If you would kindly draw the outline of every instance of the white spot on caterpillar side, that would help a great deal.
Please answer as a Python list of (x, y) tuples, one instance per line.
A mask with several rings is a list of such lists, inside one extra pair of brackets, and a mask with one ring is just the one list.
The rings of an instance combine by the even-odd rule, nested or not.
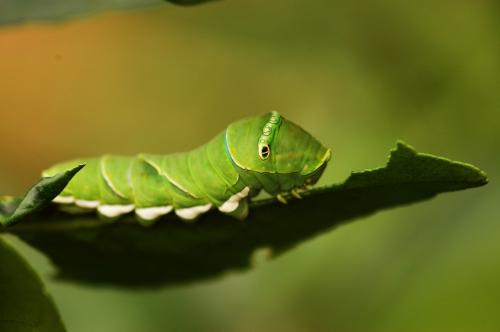
[(99, 201), (92, 201), (88, 200), (76, 199), (75, 202), (76, 205), (80, 207), (85, 208), (94, 209), (98, 207), (100, 203)]
[(225, 202), (218, 208), (220, 212), (229, 213), (235, 211), (238, 207), (241, 200), (247, 197), (251, 189), (247, 186), (241, 191), (240, 192), (233, 195)]
[(52, 200), (54, 203), (63, 204), (69, 204), (74, 203), (75, 199), (73, 196), (57, 196)]
[(99, 213), (107, 217), (112, 218), (117, 217), (124, 214), (130, 213), (134, 209), (134, 205), (99, 205), (97, 209)]
[(175, 211), (176, 215), (183, 219), (188, 220), (192, 220), (198, 217), (199, 215), (204, 213), (208, 211), (212, 206), (213, 205), (209, 203), (209, 204), (190, 207), (188, 208), (176, 209)]
[(141, 219), (146, 220), (152, 220), (156, 219), (161, 216), (167, 214), (173, 210), (173, 206), (157, 206), (159, 207), (138, 208), (134, 211)]

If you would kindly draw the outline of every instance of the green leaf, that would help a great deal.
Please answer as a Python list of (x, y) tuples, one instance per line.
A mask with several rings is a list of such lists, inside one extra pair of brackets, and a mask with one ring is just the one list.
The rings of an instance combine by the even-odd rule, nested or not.
[(48, 255), (59, 269), (58, 278), (101, 284), (128, 286), (148, 286), (184, 283), (214, 276), (231, 269), (246, 269), (250, 267), (255, 251), (277, 255), (320, 233), (331, 229), (338, 225), (373, 213), (380, 210), (429, 199), (440, 193), (480, 186), (487, 183), (486, 175), (474, 166), (417, 152), (400, 141), (395, 150), (391, 151), (389, 163), (384, 167), (352, 174), (344, 183), (311, 191), (301, 200), (292, 200), (286, 205), (278, 203), (273, 199), (253, 202), (249, 219), (238, 221), (214, 211), (209, 212), (194, 223), (183, 223), (172, 214), (148, 228), (140, 226), (132, 215), (111, 224), (98, 220), (94, 214), (70, 217), (52, 210), (47, 215), (4, 230), (12, 232)]
[(159, 6), (169, 2), (179, 5), (193, 5), (209, 1), (211, 0), (123, 0), (119, 1), (103, 0), (96, 0), (92, 1), (84, 0), (53, 0), (49, 1), (31, 0), (2, 0), (0, 3), (0, 25), (13, 24), (30, 21), (57, 21), (104, 10), (112, 10), (136, 8), (155, 6)]
[(52, 177), (47, 177), (43, 178), (30, 189), (22, 200), (10, 197), (6, 197), (0, 198), (0, 224), (7, 226), (12, 225), (17, 223), (31, 214), (35, 213), (48, 205), (66, 186), (76, 173), (82, 169), (85, 165), (81, 165), (62, 173), (60, 173)]
[(57, 332), (65, 330), (55, 306), (50, 297), (47, 293), (41, 281), (31, 267), (11, 248), (0, 238), (0, 331), (5, 332)]

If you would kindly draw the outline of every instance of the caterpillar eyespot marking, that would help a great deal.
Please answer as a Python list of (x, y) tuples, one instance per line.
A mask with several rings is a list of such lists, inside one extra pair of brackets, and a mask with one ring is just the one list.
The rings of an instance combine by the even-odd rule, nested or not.
[(259, 153), (260, 158), (264, 160), (268, 158), (270, 154), (270, 149), (268, 145), (266, 144), (261, 147)]
[(95, 209), (103, 216), (113, 218), (133, 212), (146, 224), (174, 211), (177, 216), (186, 221), (192, 221), (212, 209), (242, 220), (249, 214), (248, 201), (262, 189), (284, 203), (289, 195), (301, 199), (301, 193), (310, 189), (319, 179), (331, 158), (331, 150), (326, 148), (317, 140), (302, 128), (274, 111), (263, 115), (240, 120), (231, 124), (212, 140), (193, 151), (168, 155), (139, 154), (135, 156), (106, 155), (101, 157), (81, 159), (60, 163), (42, 172), (43, 176), (52, 176), (81, 163), (87, 164), (68, 184), (64, 190), (52, 202), (66, 206), (72, 204), (85, 209)]

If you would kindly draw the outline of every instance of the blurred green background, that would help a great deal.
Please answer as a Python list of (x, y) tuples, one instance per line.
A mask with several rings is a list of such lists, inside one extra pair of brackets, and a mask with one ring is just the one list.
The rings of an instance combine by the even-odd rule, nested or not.
[(0, 28), (0, 152), (0, 192), (21, 195), (39, 176), (40, 170), (60, 160), (109, 152), (129, 154), (140, 152), (165, 153), (190, 149), (210, 139), (233, 120), (275, 109), (307, 129), (334, 151), (334, 158), (320, 183), (340, 182), (352, 171), (382, 165), (398, 137), (415, 146), (418, 150), (473, 163), (489, 173), (490, 184), (484, 188), (449, 194), (425, 203), (381, 213), (347, 225), (308, 242), (285, 255), (246, 273), (231, 273), (218, 279), (181, 287), (147, 291), (100, 288), (58, 282), (49, 277), (53, 269), (43, 256), (9, 237), (41, 273), (57, 303), (69, 331), (348, 331), (500, 331), (500, 190), (495, 182), (500, 174), (500, 6), (494, 0), (466, 1), (305, 1), (225, 0), (188, 8), (170, 6), (116, 13), (105, 13), (54, 24), (29, 24)]

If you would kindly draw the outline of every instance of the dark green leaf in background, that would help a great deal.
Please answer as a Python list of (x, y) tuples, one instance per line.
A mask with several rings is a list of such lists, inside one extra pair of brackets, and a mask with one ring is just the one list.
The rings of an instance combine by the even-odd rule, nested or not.
[(193, 5), (209, 1), (211, 0), (123, 0), (119, 1), (99, 0), (95, 1), (81, 0), (0, 0), (0, 25), (23, 23), (33, 21), (59, 21), (87, 14), (104, 10), (112, 10), (138, 8), (164, 5), (167, 1), (179, 5)]
[(440, 193), (480, 186), (487, 183), (486, 175), (474, 166), (426, 154), (417, 153), (410, 147), (399, 141), (386, 167), (354, 173), (342, 184), (313, 190), (301, 200), (294, 200), (285, 206), (272, 199), (253, 202), (249, 219), (241, 221), (225, 216), (217, 211), (211, 211), (194, 223), (184, 223), (171, 214), (149, 228), (141, 227), (131, 215), (114, 223), (106, 223), (97, 219), (94, 214), (79, 216), (71, 216), (52, 210), (13, 227), (2, 229), (15, 234), (49, 256), (58, 269), (58, 278), (90, 283), (145, 287), (185, 283), (217, 275), (228, 270), (249, 268), (258, 249), (265, 248), (262, 252), (277, 255), (310, 238), (342, 223), (368, 215), (380, 210), (429, 199)]
[(178, 5), (184, 5), (184, 6), (200, 4), (201, 3), (212, 1), (215, 1), (213, 0), (164, 0)]
[(61, 332), (65, 330), (55, 306), (50, 297), (47, 293), (41, 281), (29, 265), (12, 249), (0, 238), (0, 332)]

